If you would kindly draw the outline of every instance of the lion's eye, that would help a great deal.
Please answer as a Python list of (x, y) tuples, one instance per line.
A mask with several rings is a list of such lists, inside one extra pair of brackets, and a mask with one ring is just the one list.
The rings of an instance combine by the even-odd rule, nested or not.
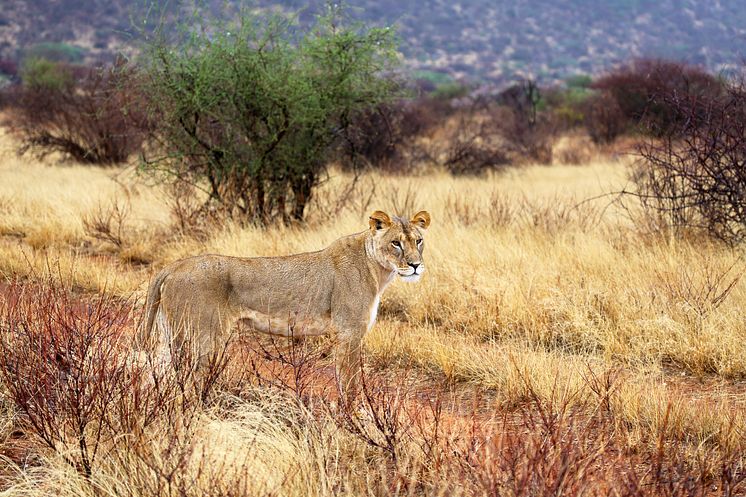
[(416, 243), (418, 247), (422, 245), (423, 239), (417, 239)]
[(391, 242), (392, 245), (397, 248), (401, 248), (401, 246), (400, 242), (395, 240)]

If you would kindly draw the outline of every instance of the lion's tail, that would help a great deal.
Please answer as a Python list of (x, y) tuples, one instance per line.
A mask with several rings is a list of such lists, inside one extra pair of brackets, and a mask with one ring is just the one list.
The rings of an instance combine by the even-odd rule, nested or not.
[(169, 273), (165, 268), (154, 278), (149, 287), (146, 302), (146, 318), (144, 326), (141, 326), (139, 332), (139, 343), (141, 348), (150, 349), (152, 344), (153, 332), (155, 321), (159, 308), (161, 300), (161, 289), (164, 282)]

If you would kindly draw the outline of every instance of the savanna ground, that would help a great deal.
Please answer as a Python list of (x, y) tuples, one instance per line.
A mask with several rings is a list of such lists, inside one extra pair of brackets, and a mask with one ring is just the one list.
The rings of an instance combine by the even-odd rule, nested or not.
[[(673, 237), (637, 211), (632, 199), (621, 205), (605, 194), (626, 188), (630, 159), (601, 156), (584, 165), (526, 166), (479, 178), (455, 177), (435, 171), (416, 176), (364, 175), (341, 208), (336, 204), (349, 178), (336, 172), (320, 190), (310, 208), (307, 226), (263, 229), (224, 224), (199, 232), (177, 229), (168, 194), (129, 168), (101, 168), (16, 156), (12, 140), (4, 134), (0, 154), (0, 273), (3, 277), (0, 319), (21, 319), (30, 330), (20, 342), (5, 341), (0, 447), (4, 495), (728, 495), (746, 494), (745, 472), (746, 285), (742, 252), (698, 236)], [(166, 263), (188, 255), (213, 252), (241, 256), (276, 255), (322, 248), (338, 237), (366, 228), (368, 212), (377, 209), (408, 214), (424, 208), (433, 215), (424, 250), (428, 270), (419, 284), (394, 283), (383, 297), (378, 323), (365, 339), (365, 394), (359, 405), (349, 410), (336, 401), (328, 339), (290, 343), (243, 337), (208, 395), (182, 378), (137, 381), (137, 372), (99, 365), (127, 357), (149, 279)], [(67, 357), (74, 344), (51, 358), (36, 350), (42, 342), (59, 348), (60, 334), (81, 333), (94, 350), (78, 345), (89, 357)], [(69, 361), (87, 364), (98, 374), (75, 374)], [(33, 324), (55, 339), (33, 341)], [(81, 415), (81, 398), (99, 406)], [(12, 349), (14, 343), (28, 347), (30, 359)]]

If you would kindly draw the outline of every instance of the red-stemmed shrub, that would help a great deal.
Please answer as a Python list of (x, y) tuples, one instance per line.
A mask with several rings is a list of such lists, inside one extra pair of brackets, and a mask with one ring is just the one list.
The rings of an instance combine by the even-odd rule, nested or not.
[[(117, 443), (137, 441), (148, 446), (148, 428), (153, 425), (170, 424), (177, 420), (180, 427), (188, 429), (212, 399), (217, 386), (231, 385), (224, 374), (229, 365), (228, 347), (219, 348), (197, 369), (195, 359), (187, 354), (179, 354), (179, 363), (173, 364), (157, 353), (147, 353), (136, 340), (134, 331), (138, 324), (131, 302), (103, 294), (90, 299), (78, 296), (55, 279), (49, 278), (28, 282), (14, 281), (0, 293), (0, 382), (6, 397), (20, 414), (19, 429), (26, 437), (53, 451), (83, 475), (90, 477), (96, 466)], [(193, 350), (187, 340), (186, 351)]]
[(32, 284), (12, 283), (5, 291), (4, 301), (0, 301), (0, 322), (3, 328), (0, 343), (0, 379), (8, 397), (23, 416), (24, 431), (39, 439), (82, 473), (90, 476), (101, 446), (112, 438), (107, 428), (108, 417), (113, 407), (130, 391), (138, 377), (129, 370), (127, 358), (131, 343), (128, 332), (130, 304), (103, 296), (93, 301), (84, 302), (74, 299), (69, 291), (48, 281)]

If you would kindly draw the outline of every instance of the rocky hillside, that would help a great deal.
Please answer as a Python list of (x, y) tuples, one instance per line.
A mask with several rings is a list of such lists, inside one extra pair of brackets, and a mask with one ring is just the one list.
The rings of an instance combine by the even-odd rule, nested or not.
[[(474, 80), (503, 80), (518, 75), (531, 75), (546, 82), (577, 73), (595, 73), (617, 62), (638, 56), (656, 56), (688, 60), (717, 71), (739, 63), (746, 54), (746, 10), (740, 0), (535, 0), (422, 0), (414, 3), (397, 0), (349, 0), (353, 15), (370, 23), (397, 25), (402, 39), (402, 49), (411, 68), (431, 77), (440, 71)], [(134, 0), (5, 0), (0, 15), (0, 58), (17, 58), (24, 48), (42, 42), (63, 42), (83, 47), (87, 58), (106, 58), (131, 46), (133, 27), (149, 8), (148, 1)], [(278, 2), (263, 0), (258, 4), (290, 10), (305, 9), (301, 18), (309, 18), (324, 2), (293, 0)]]

